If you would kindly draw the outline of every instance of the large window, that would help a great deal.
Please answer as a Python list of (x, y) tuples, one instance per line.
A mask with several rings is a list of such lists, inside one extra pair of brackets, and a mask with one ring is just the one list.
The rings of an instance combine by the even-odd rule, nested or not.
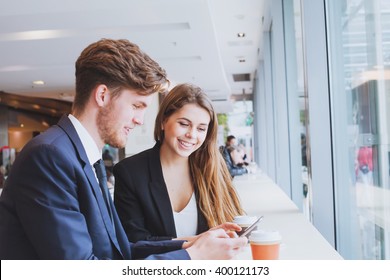
[(301, 0), (284, 0), (283, 5), (286, 64), (287, 94), (289, 117), (288, 116), (289, 128), (291, 166), (291, 172), (292, 198), (310, 221), (312, 219), (311, 206), (311, 191), (312, 193), (311, 183), (309, 148), (310, 148), (308, 120), (308, 95), (305, 84), (305, 71), (302, 26), (302, 21)]
[(228, 114), (228, 127), (229, 129), (228, 134), (234, 135), (237, 140), (237, 144), (241, 149), (246, 156), (245, 159), (248, 162), (254, 161), (253, 150), (253, 116), (253, 102), (250, 100), (245, 100), (240, 101), (235, 101), (233, 105), (233, 111)]
[(331, 103), (335, 189), (337, 242), (339, 251), (346, 259), (390, 259), (390, 187), (389, 183), (390, 165), (390, 43), (390, 0), (349, 0), (339, 1), (327, 0), (326, 7), (328, 31)]

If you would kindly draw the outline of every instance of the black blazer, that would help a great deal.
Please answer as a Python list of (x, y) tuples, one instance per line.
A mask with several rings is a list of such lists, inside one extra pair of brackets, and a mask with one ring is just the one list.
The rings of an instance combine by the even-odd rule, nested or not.
[[(142, 152), (136, 155), (126, 158), (114, 166), (115, 185), (114, 198), (114, 203), (121, 221), (129, 240), (133, 242), (140, 240), (165, 240), (177, 237), (174, 221), (173, 213), (166, 185), (163, 176), (160, 158), (160, 145), (156, 144), (153, 148)], [(197, 234), (201, 233), (208, 230), (207, 222), (198, 205), (198, 219)], [(196, 200), (199, 201), (199, 196), (195, 185), (195, 190)]]

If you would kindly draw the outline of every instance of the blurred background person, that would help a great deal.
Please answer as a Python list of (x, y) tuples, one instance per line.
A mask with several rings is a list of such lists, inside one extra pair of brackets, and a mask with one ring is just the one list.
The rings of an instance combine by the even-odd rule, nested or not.
[(223, 152), (223, 156), (230, 174), (232, 178), (236, 176), (241, 175), (248, 173), (248, 169), (245, 166), (245, 164), (242, 158), (242, 156), (239, 150), (236, 146), (229, 146), (225, 148)]
[(240, 151), (236, 145), (236, 139), (234, 135), (229, 135), (228, 137), (227, 135), (226, 143), (225, 147), (219, 149), (222, 154), (226, 164), (229, 172), (232, 178), (236, 176), (241, 175), (248, 173), (248, 171), (244, 166), (244, 162), (242, 153)]

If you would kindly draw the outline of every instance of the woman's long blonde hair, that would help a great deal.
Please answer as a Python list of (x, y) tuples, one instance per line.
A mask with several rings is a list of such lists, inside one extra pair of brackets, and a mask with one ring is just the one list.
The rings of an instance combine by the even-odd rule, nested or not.
[(217, 134), (218, 124), (216, 114), (211, 102), (201, 88), (191, 84), (180, 84), (173, 88), (163, 99), (155, 122), (154, 137), (156, 141), (162, 143), (164, 139), (164, 132), (161, 124), (175, 112), (187, 104), (196, 104), (207, 111), (211, 115), (206, 138), (202, 146), (189, 156), (189, 161), (191, 176), (195, 186), (199, 193), (199, 207), (206, 218), (209, 227), (213, 227), (225, 222), (231, 222), (235, 216), (244, 214), (237, 194), (233, 186), (232, 179), (225, 162), (217, 146)]

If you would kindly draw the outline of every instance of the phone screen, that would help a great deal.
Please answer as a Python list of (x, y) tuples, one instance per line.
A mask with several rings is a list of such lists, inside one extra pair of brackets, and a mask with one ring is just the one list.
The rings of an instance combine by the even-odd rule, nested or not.
[(262, 220), (264, 216), (260, 216), (256, 221), (243, 231), (238, 234), (240, 236), (246, 236), (252, 231), (253, 231), (257, 224)]

